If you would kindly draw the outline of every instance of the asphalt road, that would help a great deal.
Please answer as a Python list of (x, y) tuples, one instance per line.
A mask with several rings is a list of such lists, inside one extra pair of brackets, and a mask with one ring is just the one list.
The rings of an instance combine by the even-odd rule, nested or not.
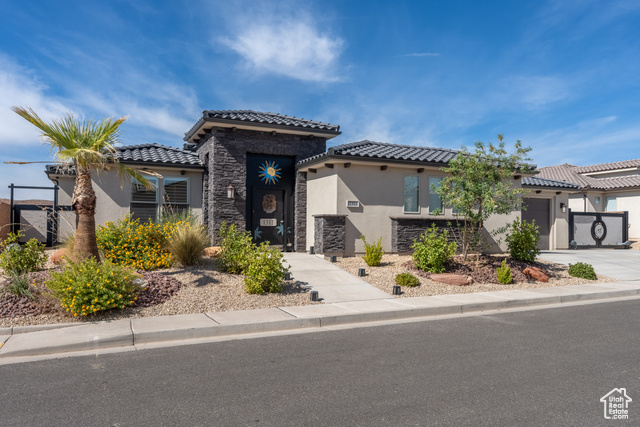
[[(375, 327), (264, 338), (0, 366), (0, 425), (176, 426), (180, 425), (224, 426), (266, 425), (277, 426), (366, 426), (389, 425), (555, 426), (640, 425), (640, 299), (626, 301)], [(604, 420), (601, 397), (614, 388), (625, 387), (631, 399), (628, 421)]]

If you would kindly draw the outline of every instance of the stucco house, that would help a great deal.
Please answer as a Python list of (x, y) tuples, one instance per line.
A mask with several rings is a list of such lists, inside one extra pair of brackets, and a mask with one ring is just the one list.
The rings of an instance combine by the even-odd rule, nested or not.
[(539, 168), (539, 177), (571, 183), (576, 186), (569, 194), (569, 208), (575, 212), (628, 212), (629, 237), (640, 238), (640, 159), (624, 161), (583, 166), (565, 164)]
[[(243, 110), (207, 110), (185, 134), (183, 148), (147, 144), (119, 147), (117, 154), (121, 162), (131, 167), (158, 173), (162, 178), (154, 178), (155, 190), (146, 190), (134, 181), (120, 182), (115, 169), (93, 177), (97, 196), (96, 224), (123, 218), (127, 212), (140, 219), (155, 218), (162, 208), (182, 209), (190, 207), (207, 227), (213, 244), (222, 222), (234, 223), (241, 229), (249, 230), (256, 242), (268, 241), (288, 251), (310, 251), (312, 246), (316, 253), (351, 256), (364, 251), (361, 234), (372, 240), (382, 237), (383, 248), (389, 253), (408, 252), (414, 239), (432, 223), (443, 226), (460, 218), (430, 190), (445, 176), (441, 169), (458, 153), (453, 150), (363, 141), (339, 145), (327, 149), (327, 141), (341, 134), (338, 125), (277, 114)], [(489, 218), (484, 225), (488, 233), (522, 216), (541, 222), (544, 238), (541, 243), (543, 249), (568, 249), (568, 213), (569, 193), (578, 189), (577, 185), (558, 180), (514, 174), (512, 186), (531, 189), (530, 195), (523, 200), (531, 209)], [(47, 167), (47, 176), (60, 186), (59, 204), (70, 204), (74, 177), (53, 167)], [(506, 246), (493, 242), (493, 251), (503, 250)]]

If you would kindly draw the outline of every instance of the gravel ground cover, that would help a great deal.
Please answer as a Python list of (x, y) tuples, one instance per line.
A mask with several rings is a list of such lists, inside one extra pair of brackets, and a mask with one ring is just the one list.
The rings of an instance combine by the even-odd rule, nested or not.
[[(390, 294), (395, 283), (394, 279), (397, 274), (407, 272), (411, 273), (420, 280), (420, 285), (413, 287), (402, 287), (402, 297), (411, 297), (467, 293), (506, 290), (526, 289), (573, 285), (602, 282), (612, 282), (617, 280), (608, 277), (599, 275), (596, 281), (581, 279), (569, 276), (567, 266), (552, 263), (544, 261), (538, 261), (535, 265), (543, 269), (550, 277), (548, 282), (538, 282), (529, 278), (516, 269), (526, 264), (510, 261), (514, 278), (514, 283), (508, 285), (486, 282), (488, 277), (495, 275), (495, 268), (499, 266), (505, 255), (483, 257), (480, 262), (481, 271), (473, 273), (464, 266), (459, 265), (451, 272), (474, 276), (474, 283), (468, 286), (456, 286), (440, 283), (429, 279), (430, 274), (416, 269), (411, 260), (411, 256), (391, 255), (384, 254), (380, 267), (369, 267), (360, 256), (339, 259), (336, 265), (350, 273), (356, 275), (359, 268), (366, 268), (366, 275), (362, 279), (382, 290)], [(479, 276), (485, 279), (482, 281), (478, 281)]]
[[(224, 273), (217, 271), (214, 260), (205, 258), (202, 265), (195, 267), (177, 267), (143, 273), (146, 290), (141, 292), (135, 305), (124, 309), (99, 312), (94, 315), (74, 318), (62, 309), (43, 283), (48, 277), (48, 270), (56, 267), (48, 261), (47, 270), (31, 273), (30, 280), (32, 284), (35, 280), (35, 292), (38, 296), (38, 304), (27, 297), (18, 298), (6, 293), (0, 294), (0, 327), (111, 320), (155, 316), (225, 311), (314, 304), (319, 303), (310, 301), (308, 288), (293, 280), (285, 282), (283, 294), (250, 295), (245, 292), (242, 276)], [(4, 284), (0, 280), (0, 288)], [(52, 251), (47, 251), (50, 256)]]

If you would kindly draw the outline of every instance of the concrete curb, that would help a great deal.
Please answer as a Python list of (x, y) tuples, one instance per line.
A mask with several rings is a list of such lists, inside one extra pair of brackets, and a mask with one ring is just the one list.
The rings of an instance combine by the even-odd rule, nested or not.
[(212, 338), (239, 336), (259, 333), (311, 329), (354, 324), (481, 312), (491, 310), (522, 308), (594, 300), (604, 300), (640, 296), (640, 284), (636, 282), (615, 282), (553, 288), (544, 288), (407, 298), (392, 298), (381, 300), (354, 301), (328, 304), (223, 312), (140, 318), (94, 323), (80, 323), (7, 328), (0, 329), (0, 359), (73, 353), (110, 349), (143, 347), (152, 344)]

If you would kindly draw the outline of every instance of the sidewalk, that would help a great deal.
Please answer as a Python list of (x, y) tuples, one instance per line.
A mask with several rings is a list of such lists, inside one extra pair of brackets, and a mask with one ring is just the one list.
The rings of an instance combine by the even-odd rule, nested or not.
[(387, 299), (390, 295), (365, 281), (347, 272), (321, 257), (304, 253), (285, 253), (283, 264), (290, 264), (290, 272), (297, 282), (301, 282), (308, 286), (311, 290), (318, 291), (319, 298), (325, 303), (333, 303), (350, 301), (377, 300)]
[(337, 302), (315, 305), (156, 317), (118, 320), (112, 322), (80, 323), (4, 328), (0, 328), (0, 364), (11, 363), (51, 357), (113, 351), (128, 351), (154, 347), (201, 342), (223, 337), (238, 338), (249, 334), (284, 331), (310, 332), (333, 326), (425, 318), (432, 316), (461, 314), (495, 310), (559, 304), (590, 300), (603, 300), (628, 297), (640, 297), (640, 281), (626, 281), (622, 282), (591, 284), (574, 286), (488, 292), (409, 298), (398, 298), (390, 297), (360, 301)]

